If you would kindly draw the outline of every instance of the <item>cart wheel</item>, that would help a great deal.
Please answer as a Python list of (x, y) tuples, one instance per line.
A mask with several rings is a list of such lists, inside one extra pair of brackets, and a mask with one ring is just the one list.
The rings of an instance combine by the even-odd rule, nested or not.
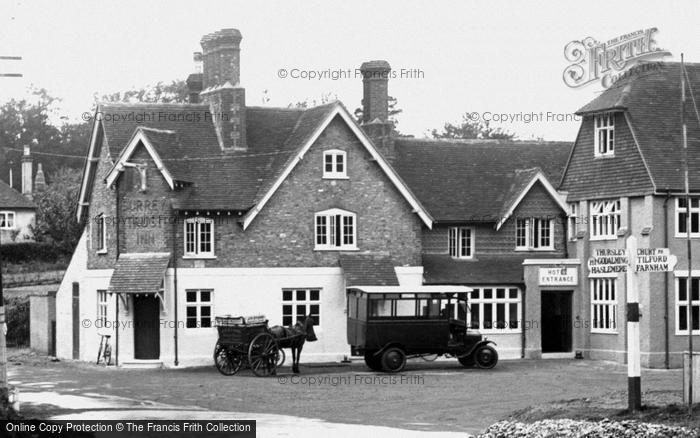
[(402, 349), (397, 347), (393, 347), (388, 349), (383, 353), (381, 361), (382, 365), (382, 369), (387, 372), (396, 373), (402, 371), (406, 364), (406, 355)]
[(481, 368), (487, 369), (491, 369), (497, 364), (498, 360), (498, 355), (495, 349), (490, 346), (486, 345), (481, 347), (476, 351), (475, 356), (477, 365)]
[(382, 371), (382, 365), (381, 361), (383, 356), (377, 356), (375, 351), (366, 351), (364, 354), (364, 359), (367, 366), (371, 369), (375, 371)]
[(217, 370), (222, 374), (228, 376), (234, 375), (239, 371), (242, 365), (242, 361), (240, 356), (234, 352), (217, 343), (215, 348), (214, 359)]
[(282, 367), (286, 359), (286, 355), (283, 349), (279, 347), (276, 359), (276, 367)]
[(435, 361), (438, 357), (438, 355), (436, 354), (429, 354), (425, 355), (421, 355), (420, 357), (424, 360), (428, 362), (430, 362)]
[(458, 362), (465, 367), (470, 368), (474, 366), (475, 362), (474, 355), (472, 354), (467, 356), (462, 357), (458, 357)]
[(276, 363), (279, 349), (276, 340), (268, 333), (260, 333), (254, 338), (250, 344), (248, 352), (248, 356), (250, 367), (256, 376), (262, 377), (276, 374)]

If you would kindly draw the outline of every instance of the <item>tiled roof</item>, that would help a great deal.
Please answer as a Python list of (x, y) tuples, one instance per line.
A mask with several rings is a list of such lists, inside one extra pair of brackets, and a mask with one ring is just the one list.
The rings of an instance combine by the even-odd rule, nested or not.
[(508, 201), (529, 175), (521, 170), (539, 168), (552, 184), (556, 187), (561, 178), (572, 144), (565, 142), (502, 142), (490, 140), (455, 141), (400, 138), (395, 141), (396, 159), (393, 166), (437, 222), (475, 221), (480, 222), (497, 222), (503, 209), (508, 207)]
[(246, 210), (255, 205), (274, 182), (294, 155), (338, 104), (334, 102), (309, 109), (246, 107), (246, 137), (248, 150), (239, 152), (221, 152), (208, 106), (204, 104), (109, 104), (101, 105), (98, 111), (102, 113), (104, 130), (112, 157), (118, 157), (136, 132), (140, 130), (148, 139), (175, 180), (192, 183), (177, 193), (173, 205), (178, 209)]
[(346, 280), (346, 286), (398, 286), (399, 284), (391, 259), (387, 256), (367, 254), (341, 254), (339, 257), (340, 266), (342, 267)]
[(491, 284), (524, 284), (523, 273), (523, 259), (541, 258), (534, 254), (513, 255), (483, 255), (474, 260), (457, 260), (445, 254), (424, 254), (422, 257), (424, 269), (425, 284), (450, 284), (457, 285), (461, 284), (468, 285)]
[(20, 193), (1, 180), (0, 181), (0, 210), (7, 208), (36, 209), (36, 205), (25, 197)]
[(158, 293), (161, 287), (166, 269), (169, 263), (170, 257), (170, 253), (124, 253), (119, 255), (115, 268), (112, 275), (108, 291), (111, 293), (140, 293), (149, 294)]
[[(626, 111), (631, 122), (639, 147), (657, 191), (676, 190), (683, 190), (682, 158), (683, 154), (682, 131), (680, 119), (681, 96), (680, 63), (652, 63), (649, 67), (618, 81), (595, 99), (580, 109), (577, 113), (582, 114), (614, 110)], [(700, 124), (694, 111), (689, 88), (686, 86), (686, 117), (688, 138), (689, 164), (691, 169), (700, 169)], [(685, 64), (689, 80), (696, 102), (700, 105), (700, 64)], [(690, 185), (694, 192), (700, 190), (700, 172), (690, 172)]]

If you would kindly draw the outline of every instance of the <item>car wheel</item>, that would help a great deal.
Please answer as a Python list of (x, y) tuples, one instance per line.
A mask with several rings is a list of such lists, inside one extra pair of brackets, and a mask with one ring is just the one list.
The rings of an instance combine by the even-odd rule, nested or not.
[(488, 345), (484, 345), (486, 346), (479, 347), (476, 352), (475, 355), (477, 365), (481, 368), (488, 369), (494, 368), (498, 361), (498, 354), (494, 348)]
[(364, 359), (367, 366), (371, 369), (375, 371), (382, 371), (382, 366), (381, 362), (382, 356), (380, 355), (376, 355), (376, 351), (366, 351), (364, 354)]
[(382, 369), (387, 372), (396, 373), (402, 371), (406, 364), (406, 355), (402, 349), (397, 347), (393, 347), (386, 350), (382, 355)]

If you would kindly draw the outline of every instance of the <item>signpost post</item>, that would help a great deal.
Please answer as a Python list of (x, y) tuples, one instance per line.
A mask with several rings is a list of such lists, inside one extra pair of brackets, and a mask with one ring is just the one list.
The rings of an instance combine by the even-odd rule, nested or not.
[(626, 294), (628, 386), (628, 409), (635, 412), (641, 408), (641, 365), (639, 320), (641, 316), (639, 309), (639, 293), (637, 285), (637, 274), (641, 272), (662, 272), (673, 271), (677, 261), (676, 257), (670, 254), (669, 248), (638, 248), (636, 237), (630, 235), (626, 241), (626, 248), (614, 249), (596, 249), (588, 262), (589, 278), (608, 277), (622, 273), (626, 273)]

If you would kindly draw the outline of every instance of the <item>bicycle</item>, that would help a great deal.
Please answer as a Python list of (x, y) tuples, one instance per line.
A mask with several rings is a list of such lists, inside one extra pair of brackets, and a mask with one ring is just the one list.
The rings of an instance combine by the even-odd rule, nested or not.
[(106, 366), (111, 365), (111, 346), (109, 342), (111, 335), (101, 335), (100, 345), (98, 351), (97, 360), (96, 364), (100, 364), (101, 359), (103, 359)]

